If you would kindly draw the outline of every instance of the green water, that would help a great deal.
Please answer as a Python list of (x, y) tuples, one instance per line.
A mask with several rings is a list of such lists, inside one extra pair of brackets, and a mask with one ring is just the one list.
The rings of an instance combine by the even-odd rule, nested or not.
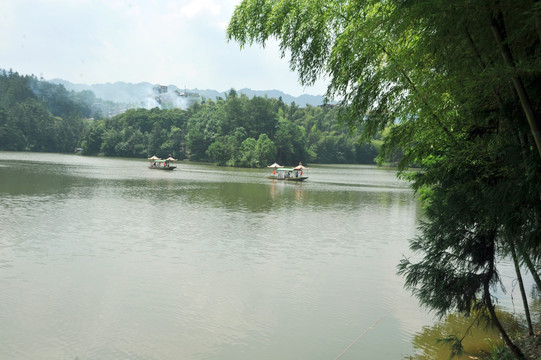
[(266, 170), (221, 168), (210, 165), (177, 163), (178, 169), (167, 172), (147, 169), (145, 161), (86, 157), (68, 155), (0, 152), (0, 341), (1, 359), (303, 359), (400, 359), (423, 352), (418, 333), (435, 322), (402, 287), (402, 279), (395, 275), (397, 261), (408, 252), (407, 240), (414, 236), (421, 209), (406, 184), (396, 179), (394, 171), (368, 166), (312, 166), (305, 183), (290, 183), (265, 179)]

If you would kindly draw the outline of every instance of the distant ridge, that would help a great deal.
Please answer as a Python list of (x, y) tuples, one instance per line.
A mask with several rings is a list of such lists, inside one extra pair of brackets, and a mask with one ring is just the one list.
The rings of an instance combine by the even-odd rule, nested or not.
[[(153, 97), (153, 89), (157, 84), (152, 84), (147, 82), (143, 82), (135, 84), (131, 83), (121, 82), (88, 85), (84, 84), (77, 84), (61, 79), (50, 79), (49, 82), (62, 85), (68, 90), (78, 91), (89, 90), (93, 92), (97, 98), (118, 103), (133, 104), (139, 104), (144, 103), (146, 99)], [(255, 90), (244, 88), (239, 90), (235, 89), (238, 94), (244, 94), (250, 98), (255, 96), (273, 98), (277, 99), (281, 97), (283, 102), (289, 105), (293, 102), (299, 107), (314, 106), (318, 106), (324, 104), (324, 97), (319, 95), (303, 95), (296, 97), (285, 93), (279, 90)], [(177, 90), (198, 93), (202, 98), (216, 100), (216, 98), (225, 98), (230, 89), (225, 90), (221, 92), (209, 89), (202, 90), (198, 89), (181, 89), (173, 85), (168, 85), (169, 92)]]

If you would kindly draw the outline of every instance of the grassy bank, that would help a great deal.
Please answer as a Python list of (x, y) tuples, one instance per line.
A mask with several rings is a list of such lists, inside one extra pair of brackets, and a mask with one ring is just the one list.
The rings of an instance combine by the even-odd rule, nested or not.
[[(527, 332), (517, 334), (512, 338), (515, 343), (521, 350), (524, 354), (526, 359), (531, 360), (541, 360), (541, 325), (536, 328), (533, 336), (529, 336)], [(516, 359), (514, 355), (511, 352), (506, 346), (502, 344), (501, 346), (494, 348), (491, 354), (484, 359), (497, 360), (512, 360)]]

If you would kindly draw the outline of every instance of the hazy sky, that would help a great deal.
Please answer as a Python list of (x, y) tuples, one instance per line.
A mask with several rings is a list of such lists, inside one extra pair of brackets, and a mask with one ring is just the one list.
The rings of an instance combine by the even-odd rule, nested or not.
[(313, 87), (304, 88), (298, 83), (297, 74), (289, 70), (288, 60), (280, 58), (276, 45), (272, 44), (264, 49), (257, 46), (240, 50), (238, 43), (226, 41), (225, 30), (232, 13), (239, 0), (0, 0), (0, 68), (11, 69), (22, 74), (32, 74), (47, 79), (60, 78), (76, 83), (92, 84), (121, 81), (134, 83), (143, 82), (182, 87), (225, 91), (231, 88), (240, 89), (245, 87), (260, 90), (278, 89), (295, 96), (302, 94), (324, 94), (326, 86), (322, 81)]

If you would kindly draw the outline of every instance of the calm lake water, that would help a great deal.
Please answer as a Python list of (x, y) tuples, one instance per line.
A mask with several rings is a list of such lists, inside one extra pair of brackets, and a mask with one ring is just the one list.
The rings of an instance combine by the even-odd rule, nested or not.
[(414, 339), (424, 327), (433, 324), (433, 320), (403, 286), (403, 279), (395, 275), (398, 260), (408, 253), (408, 239), (414, 237), (421, 209), (407, 184), (396, 179), (394, 171), (370, 166), (312, 166), (305, 183), (287, 183), (265, 179), (266, 170), (221, 168), (204, 164), (177, 163), (178, 168), (172, 172), (149, 170), (145, 160), (86, 157), (70, 155), (0, 152), (0, 344), (0, 359), (219, 359), (223, 360), (344, 359), (401, 359), (421, 352)]

